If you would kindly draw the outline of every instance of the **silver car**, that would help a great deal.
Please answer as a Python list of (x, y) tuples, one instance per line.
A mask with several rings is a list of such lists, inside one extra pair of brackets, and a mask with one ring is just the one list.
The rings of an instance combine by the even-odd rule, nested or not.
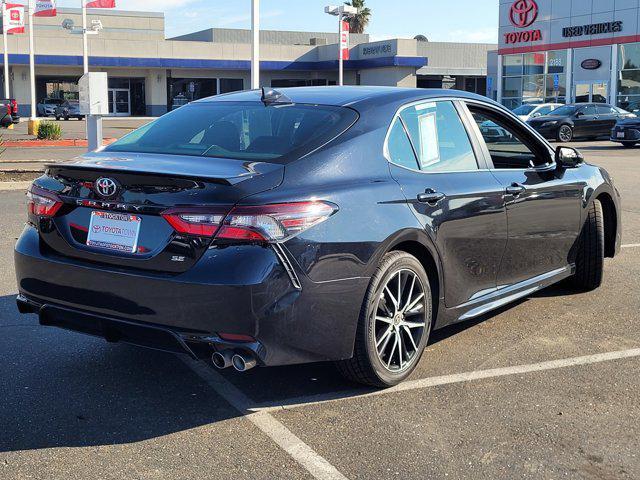
[(55, 111), (58, 106), (66, 102), (64, 99), (47, 98), (39, 102), (37, 106), (37, 112), (39, 116), (44, 117), (55, 116)]
[(57, 121), (64, 117), (64, 120), (68, 120), (73, 117), (79, 119), (77, 120), (81, 120), (85, 117), (80, 113), (79, 102), (75, 101), (66, 101), (55, 108), (54, 115)]

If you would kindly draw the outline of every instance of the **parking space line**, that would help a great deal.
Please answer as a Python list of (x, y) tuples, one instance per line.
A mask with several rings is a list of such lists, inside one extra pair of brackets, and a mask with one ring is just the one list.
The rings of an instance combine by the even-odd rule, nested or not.
[(314, 477), (319, 480), (348, 480), (337, 469), (305, 443), (285, 426), (266, 411), (251, 411), (253, 402), (236, 387), (228, 381), (221, 375), (203, 362), (199, 362), (180, 356), (181, 360), (234, 408), (257, 427)]
[(408, 381), (387, 389), (368, 392), (362, 390), (358, 391), (336, 392), (306, 397), (291, 398), (284, 402), (259, 405), (251, 410), (264, 412), (297, 408), (357, 398), (362, 398), (421, 389), (438, 386), (506, 376), (530, 373), (599, 363), (616, 360), (638, 357), (640, 356), (640, 348), (555, 360), (538, 363), (475, 371), (427, 378)]
[(633, 248), (640, 247), (640, 243), (636, 244), (630, 244), (622, 245), (622, 248)]

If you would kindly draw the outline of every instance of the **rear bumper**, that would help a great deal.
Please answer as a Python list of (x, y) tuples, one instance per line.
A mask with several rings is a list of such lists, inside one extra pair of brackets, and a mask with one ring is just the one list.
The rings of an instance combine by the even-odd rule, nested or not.
[[(368, 279), (362, 278), (331, 282), (315, 283), (298, 271), (301, 288), (296, 288), (276, 252), (270, 247), (248, 246), (209, 249), (198, 263), (187, 272), (177, 275), (164, 275), (93, 264), (43, 253), (37, 230), (27, 225), (16, 246), (15, 255), (16, 271), (20, 295), (19, 304), (22, 310), (39, 313), (41, 323), (121, 341), (169, 351), (184, 351), (199, 357), (209, 354), (221, 344), (218, 333), (248, 334), (257, 340), (251, 348), (263, 365), (277, 365), (349, 358), (352, 354), (356, 325)], [(147, 328), (139, 338), (134, 327)]]

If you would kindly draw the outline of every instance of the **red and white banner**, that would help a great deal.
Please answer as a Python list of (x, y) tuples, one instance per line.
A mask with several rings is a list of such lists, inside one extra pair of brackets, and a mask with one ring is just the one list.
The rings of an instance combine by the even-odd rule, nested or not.
[(21, 34), (25, 32), (25, 9), (24, 5), (6, 3), (4, 11), (3, 28), (6, 28), (7, 34)]
[(53, 17), (57, 16), (56, 0), (35, 0), (34, 16), (43, 17)]
[(340, 55), (343, 60), (349, 60), (350, 56), (349, 47), (349, 42), (350, 26), (347, 21), (342, 21), (342, 25), (340, 43)]
[(91, 0), (93, 1), (88, 1), (86, 5), (87, 8), (116, 8), (116, 0)]

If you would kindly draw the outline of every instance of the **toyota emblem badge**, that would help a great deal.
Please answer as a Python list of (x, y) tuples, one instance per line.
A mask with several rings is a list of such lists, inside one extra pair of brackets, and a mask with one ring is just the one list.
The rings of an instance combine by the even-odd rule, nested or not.
[(118, 191), (118, 185), (116, 181), (110, 178), (102, 177), (97, 179), (95, 183), (95, 189), (96, 193), (102, 197), (109, 198), (115, 196)]

